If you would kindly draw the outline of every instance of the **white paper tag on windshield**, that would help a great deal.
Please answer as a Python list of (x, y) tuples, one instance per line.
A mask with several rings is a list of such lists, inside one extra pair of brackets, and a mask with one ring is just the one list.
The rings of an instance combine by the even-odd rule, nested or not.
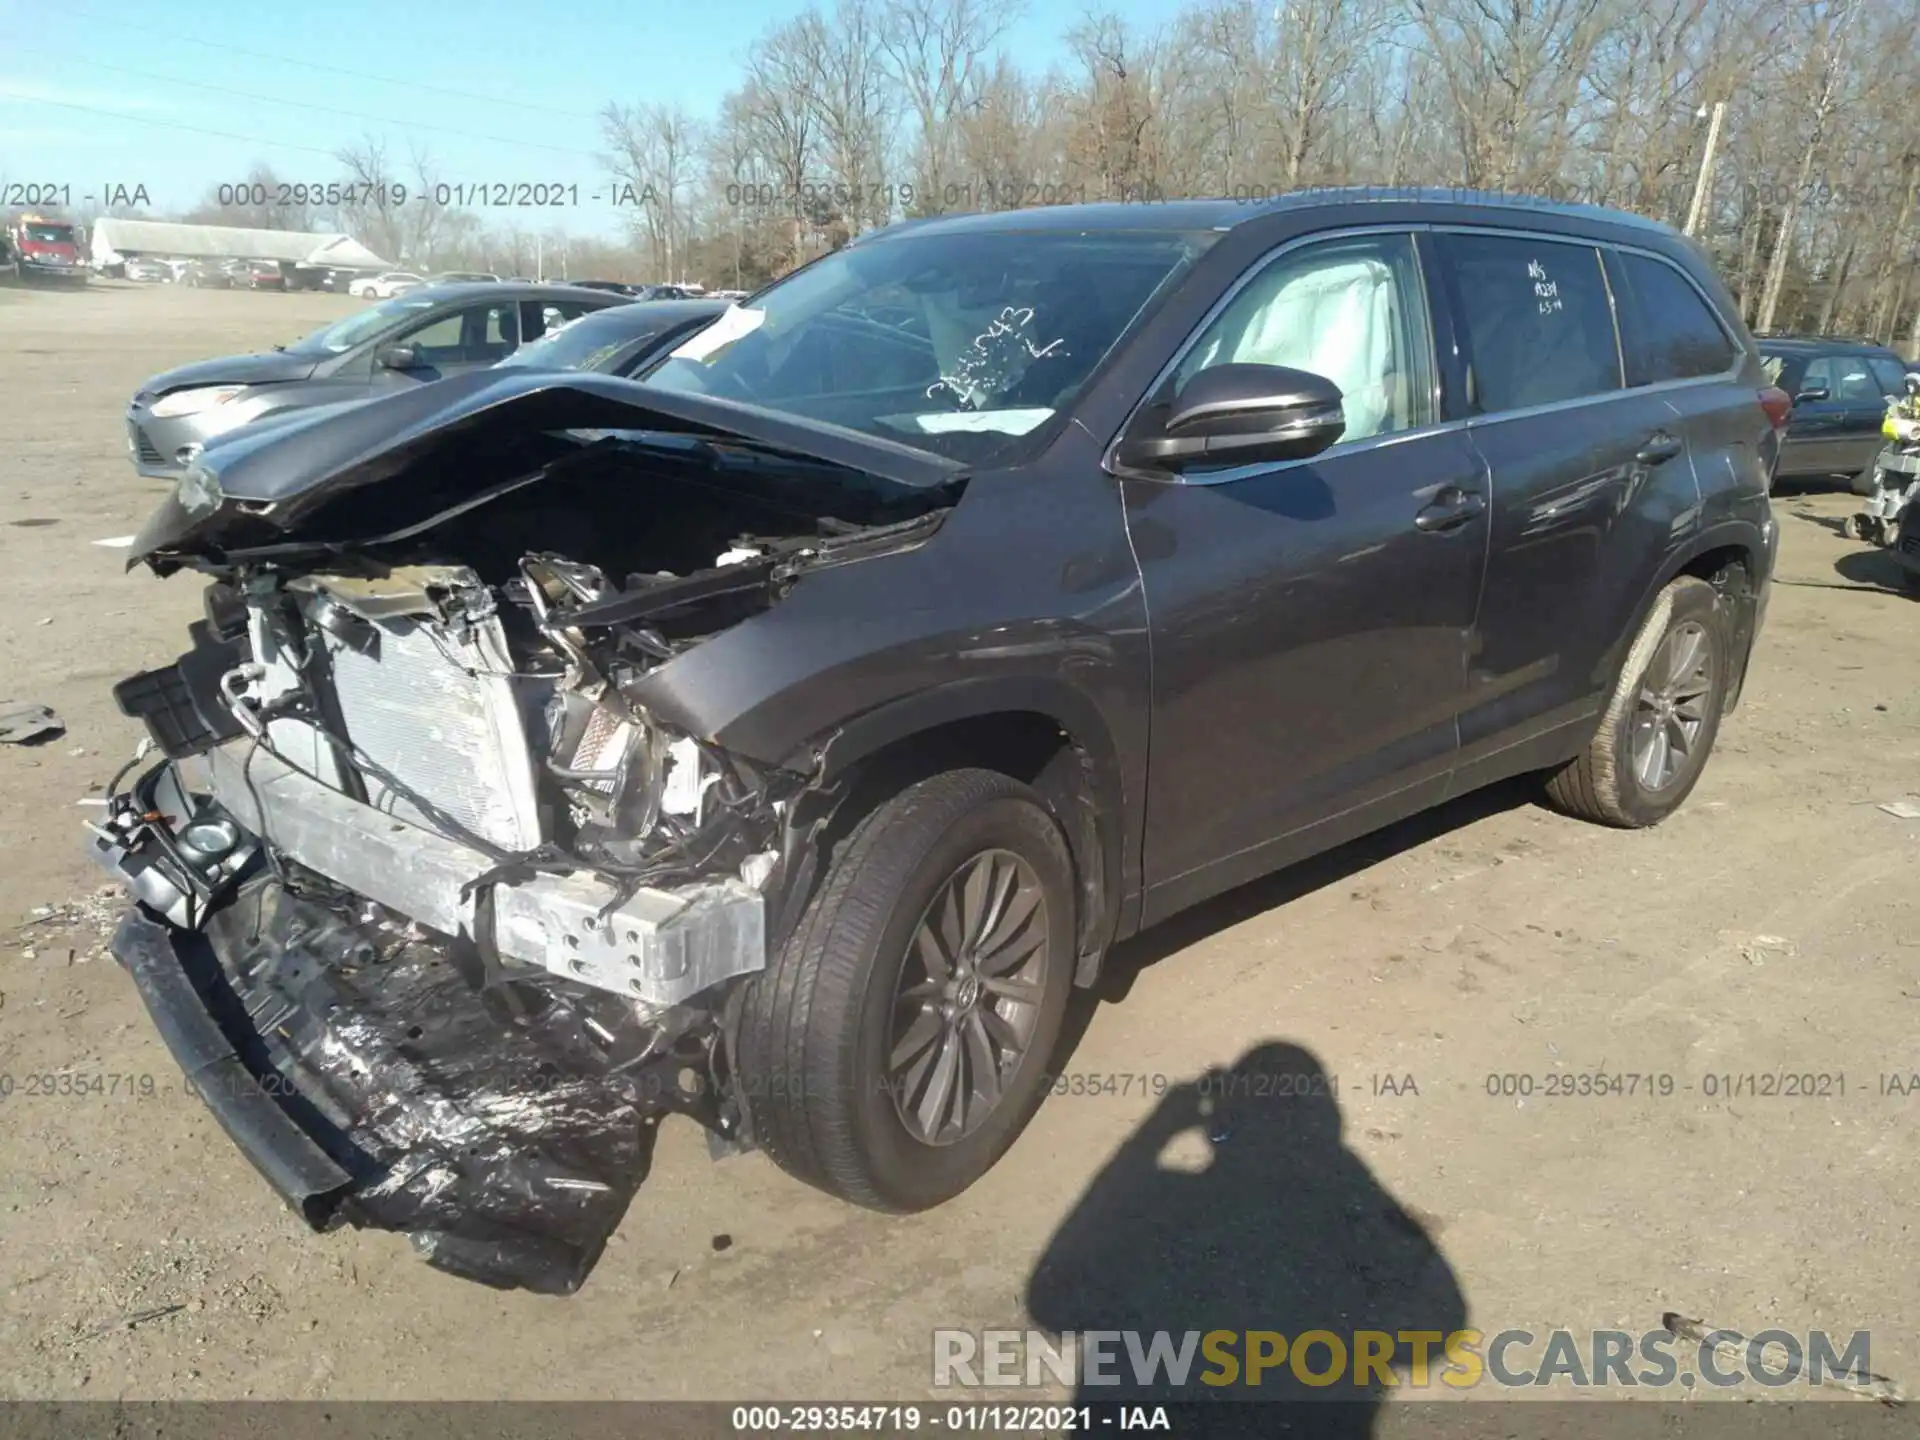
[(971, 411), (937, 412), (914, 416), (914, 422), (923, 433), (993, 433), (1013, 435), (1023, 435), (1034, 429), (1053, 415), (1053, 409), (1041, 407)]
[(740, 306), (730, 306), (707, 327), (685, 341), (671, 353), (671, 358), (705, 362), (722, 349), (758, 329), (766, 319), (766, 311)]

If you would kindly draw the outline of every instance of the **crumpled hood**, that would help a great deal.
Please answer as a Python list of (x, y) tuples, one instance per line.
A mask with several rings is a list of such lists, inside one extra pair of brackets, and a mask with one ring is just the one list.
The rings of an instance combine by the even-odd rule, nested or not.
[(134, 540), (128, 563), (284, 543), (350, 543), (367, 533), (341, 527), (339, 517), (356, 507), (335, 504), (348, 493), (374, 486), (395, 487), (381, 496), (383, 511), (405, 510), (410, 492), (434, 498), (412, 521), (426, 522), (434, 510), (529, 476), (587, 443), (569, 431), (648, 431), (719, 440), (733, 438), (911, 487), (936, 486), (959, 476), (959, 463), (895, 442), (734, 402), (655, 389), (639, 382), (585, 372), (543, 372), (515, 368), (478, 371), (357, 404), (321, 407), (275, 426), (237, 431), (205, 452)]
[(287, 382), (308, 379), (325, 357), (272, 351), (263, 353), (238, 355), (198, 362), (162, 372), (144, 381), (135, 397), (136, 402), (148, 401), (170, 391), (199, 386)]

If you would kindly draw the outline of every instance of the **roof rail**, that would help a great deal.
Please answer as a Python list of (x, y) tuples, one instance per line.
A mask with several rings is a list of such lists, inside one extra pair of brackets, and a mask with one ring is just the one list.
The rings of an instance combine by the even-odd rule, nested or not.
[(1785, 330), (1756, 331), (1756, 339), (1784, 339), (1817, 341), (1868, 346), (1883, 348), (1883, 342), (1873, 338), (1861, 336)]

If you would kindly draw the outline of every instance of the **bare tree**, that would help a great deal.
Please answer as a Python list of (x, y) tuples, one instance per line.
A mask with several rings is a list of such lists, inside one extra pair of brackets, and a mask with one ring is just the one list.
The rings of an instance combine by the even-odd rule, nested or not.
[(882, 0), (879, 40), (915, 125), (913, 140), (917, 184), (924, 208), (940, 208), (946, 204), (947, 187), (956, 180), (955, 160), (960, 115), (979, 101), (980, 88), (991, 68), (990, 57), (1003, 34), (1021, 12), (1021, 0)]
[(317, 228), (317, 206), (295, 198), (303, 188), (284, 183), (267, 163), (255, 162), (242, 183), (211, 188), (187, 217), (192, 222), (265, 230), (306, 231)]
[(1157, 46), (1141, 37), (1119, 16), (1109, 13), (1091, 15), (1069, 35), (1069, 42), (1084, 70), (1085, 89), (1079, 107), (1076, 147), (1093, 191), (1091, 198), (1103, 200), (1154, 199), (1161, 195), (1157, 133), (1155, 129)]
[(801, 17), (790, 32), (799, 46), (825, 184), (818, 191), (840, 229), (851, 235), (891, 219), (896, 196), (888, 177), (897, 104), (883, 61), (880, 0), (840, 0), (830, 18), (814, 10)]
[(408, 193), (407, 184), (389, 162), (385, 140), (369, 137), (359, 145), (342, 150), (337, 157), (344, 169), (349, 195), (341, 210), (351, 230), (376, 253), (395, 264), (408, 262), (407, 203), (414, 198)]
[[(1020, 197), (1015, 203), (1053, 203), (1078, 197), (1060, 182), (1062, 137), (1058, 123), (1059, 95), (1048, 80), (1034, 81), (1003, 57), (980, 80), (976, 101), (957, 118), (953, 158), (963, 175), (987, 179), (982, 198), (990, 204), (1000, 195)], [(969, 208), (956, 191), (957, 208)]]
[(1814, 168), (1823, 151), (1840, 94), (1849, 23), (1855, 17), (1854, 0), (1817, 0), (1806, 9), (1812, 32), (1802, 76), (1807, 85), (1805, 109), (1806, 127), (1797, 180), (1787, 192), (1756, 320), (1756, 328), (1764, 332), (1772, 328), (1793, 243), (1800, 205), (1813, 180)]
[(603, 139), (608, 147), (607, 167), (616, 180), (624, 184), (637, 202), (638, 219), (668, 284), (683, 277), (677, 254), (684, 257), (682, 203), (693, 174), (695, 154), (700, 144), (700, 128), (682, 107), (654, 104), (624, 108), (610, 103), (601, 113)]
[(735, 99), (736, 111), (755, 148), (768, 159), (772, 179), (769, 188), (741, 196), (741, 203), (761, 209), (775, 208), (790, 217), (790, 263), (798, 264), (805, 255), (805, 235), (809, 224), (805, 201), (812, 192), (808, 182), (819, 149), (816, 122), (818, 107), (813, 89), (814, 73), (804, 57), (804, 40), (798, 32), (803, 22), (791, 22), (770, 32), (748, 53), (748, 81)]
[[(615, 244), (555, 233), (567, 266), (751, 287), (898, 215), (1057, 201), (1270, 193), (1315, 183), (1449, 183), (1578, 195), (1678, 223), (1689, 209), (1712, 106), (1725, 108), (1698, 234), (1758, 327), (1814, 325), (1920, 338), (1920, 50), (1912, 42), (1914, 0), (1190, 0), (1158, 27), (1095, 10), (1069, 29), (1056, 67), (1038, 72), (1006, 43), (1021, 0), (818, 0), (750, 40), (738, 84), (704, 124), (671, 107), (609, 105), (600, 117), (607, 170), (640, 201), (631, 234)], [(346, 177), (362, 184), (340, 221), (380, 252), (414, 261), (507, 254), (526, 269), (525, 244), (434, 201), (433, 168), (421, 154), (396, 164), (381, 139), (342, 153)]]
[(1396, 14), (1380, 0), (1283, 0), (1274, 10), (1274, 33), (1269, 44), (1272, 106), (1281, 147), (1281, 177), (1289, 187), (1314, 179), (1313, 160), (1329, 141), (1327, 133), (1333, 111), (1344, 101), (1365, 60), (1396, 22)]
[(1581, 100), (1581, 79), (1607, 21), (1599, 0), (1411, 0), (1450, 101), (1458, 147), (1459, 181), (1478, 188), (1523, 189), (1557, 181)]

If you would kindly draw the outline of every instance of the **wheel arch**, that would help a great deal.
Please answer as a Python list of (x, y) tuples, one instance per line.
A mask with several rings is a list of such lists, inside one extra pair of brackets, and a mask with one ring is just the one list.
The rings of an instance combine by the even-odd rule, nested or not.
[(974, 766), (998, 770), (1033, 787), (1062, 829), (1073, 862), (1078, 903), (1076, 985), (1090, 985), (1119, 923), (1126, 806), (1121, 764), (1110, 729), (1092, 699), (1062, 680), (1009, 676), (962, 681), (902, 697), (853, 717), (816, 744), (802, 748), (786, 768), (814, 773), (816, 784), (789, 817), (780, 883), (770, 911), (769, 941), (780, 944), (792, 929), (818, 884), (834, 846), (864, 814), (904, 787), (939, 771)]
[(1638, 598), (1633, 611), (1608, 655), (1608, 674), (1618, 667), (1661, 592), (1676, 579), (1686, 575), (1704, 580), (1714, 587), (1731, 614), (1730, 651), (1733, 663), (1722, 714), (1731, 712), (1739, 703), (1758, 622), (1760, 589), (1768, 574), (1768, 546), (1757, 527), (1743, 522), (1730, 522), (1702, 531), (1668, 554)]

